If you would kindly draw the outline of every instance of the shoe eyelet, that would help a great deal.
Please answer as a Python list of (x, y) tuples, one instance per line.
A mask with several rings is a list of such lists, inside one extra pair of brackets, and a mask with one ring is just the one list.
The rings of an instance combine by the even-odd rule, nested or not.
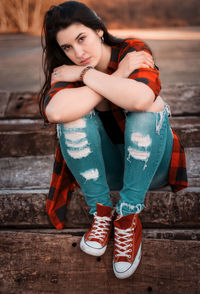
[(129, 260), (131, 257), (131, 255), (128, 255)]

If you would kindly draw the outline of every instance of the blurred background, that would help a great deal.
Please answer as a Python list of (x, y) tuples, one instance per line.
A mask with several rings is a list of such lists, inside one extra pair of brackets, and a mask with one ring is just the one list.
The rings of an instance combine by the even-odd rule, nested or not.
[[(170, 0), (166, 1), (162, 0), (117, 0), (113, 1), (103, 0), (85, 0), (81, 1), (93, 9), (104, 21), (108, 28), (113, 34), (124, 37), (137, 37), (146, 41), (153, 51), (156, 62), (160, 69), (160, 74), (164, 86), (175, 82), (196, 82), (199, 73), (200, 63), (199, 43), (200, 35), (200, 6), (198, 0)], [(57, 0), (0, 0), (0, 65), (2, 69), (0, 75), (0, 90), (13, 91), (39, 91), (43, 81), (42, 62), (41, 40), (40, 36), (44, 13), (50, 6), (59, 4), (63, 1)]]
[[(200, 6), (198, 0), (170, 0), (166, 1), (162, 0), (119, 0), (111, 1), (103, 0), (99, 1), (95, 0), (83, 0), (82, 2), (86, 4), (94, 10), (103, 20), (111, 32), (115, 35), (123, 37), (137, 37), (147, 42), (153, 51), (155, 60), (160, 69), (161, 80), (163, 85), (168, 85), (175, 82), (194, 83), (198, 82), (198, 77), (200, 65), (200, 52), (199, 48), (200, 32)], [(3, 69), (0, 73), (0, 90), (13, 91), (39, 91), (43, 81), (42, 61), (41, 38), (41, 31), (44, 14), (51, 6), (60, 4), (63, 1), (57, 0), (0, 0), (0, 67)]]
[[(81, 1), (96, 11), (103, 19), (110, 29), (123, 28), (145, 28), (150, 27), (195, 26), (200, 25), (200, 6), (198, 0), (188, 0), (184, 1), (180, 0), (170, 0), (166, 1), (162, 0), (117, 0), (113, 1), (101, 0), (102, 1), (94, 0), (84, 0), (86, 1)], [(40, 35), (41, 28), (44, 12), (52, 5), (56, 5), (63, 2), (59, 0), (1, 0), (0, 5), (0, 33), (6, 33), (17, 32), (30, 33)]]

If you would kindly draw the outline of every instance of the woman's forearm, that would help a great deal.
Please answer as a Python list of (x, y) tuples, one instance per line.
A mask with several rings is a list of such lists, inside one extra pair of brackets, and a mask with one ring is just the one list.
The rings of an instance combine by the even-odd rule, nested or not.
[(46, 114), (49, 121), (53, 123), (62, 123), (73, 121), (85, 115), (91, 111), (97, 105), (103, 100), (102, 96), (86, 86), (83, 87), (67, 89), (64, 89), (55, 94), (53, 98), (49, 103), (46, 108)]
[(61, 122), (66, 122), (75, 120), (83, 116), (88, 113), (103, 101), (103, 97), (107, 98), (109, 101), (129, 111), (145, 111), (153, 104), (155, 96), (154, 92), (148, 86), (141, 82), (138, 82), (134, 80), (122, 77), (118, 70), (111, 75), (109, 75), (94, 69), (89, 69), (84, 76), (84, 82), (86, 86), (77, 88), (68, 89), (64, 89), (55, 94), (53, 99), (49, 103), (46, 108), (46, 114), (49, 121), (54, 123)]
[(84, 83), (90, 88), (101, 95), (105, 97), (110, 101), (120, 107), (130, 111), (139, 111), (148, 109), (152, 104), (154, 102), (155, 96), (154, 92), (146, 85), (144, 83), (125, 78), (122, 78), (117, 75), (117, 70), (114, 74), (110, 75), (101, 72), (94, 69), (89, 69), (84, 76)]

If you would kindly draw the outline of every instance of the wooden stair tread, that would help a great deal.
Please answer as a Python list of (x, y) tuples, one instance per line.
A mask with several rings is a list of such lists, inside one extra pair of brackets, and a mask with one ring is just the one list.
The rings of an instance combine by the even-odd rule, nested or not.
[(143, 238), (142, 257), (141, 262), (135, 274), (128, 279), (122, 280), (115, 278), (112, 268), (112, 262), (113, 242), (110, 240), (106, 253), (100, 258), (87, 255), (80, 250), (79, 245), (81, 237), (62, 233), (56, 234), (10, 231), (0, 231), (1, 244), (0, 248), (1, 264), (0, 273), (2, 281), (1, 284), (1, 293), (68, 293), (79, 294), (81, 289), (81, 294), (90, 293), (100, 294), (105, 293), (114, 293), (118, 294), (127, 293), (147, 293), (149, 288), (156, 293), (174, 293), (178, 294), (187, 293), (197, 293), (200, 285), (199, 276), (200, 268), (199, 257), (200, 243), (197, 241), (191, 241), (147, 239)]
[[(145, 207), (141, 214), (141, 219), (144, 227), (159, 228), (157, 227), (180, 228), (200, 228), (200, 187), (191, 187), (175, 193), (161, 190), (148, 191), (145, 200)], [(52, 227), (48, 220), (46, 212), (46, 198), (48, 190), (0, 190), (0, 227), (23, 227), (27, 228), (46, 227)], [(78, 190), (72, 194), (70, 203), (67, 208), (65, 228), (84, 228), (88, 227), (92, 218), (89, 215), (89, 208), (86, 203), (83, 194)], [(110, 194), (114, 206), (119, 199), (119, 193), (114, 191)]]
[[(0, 188), (48, 188), (50, 183), (53, 166), (54, 159), (54, 155), (44, 155), (40, 156), (13, 157), (0, 158), (0, 167), (1, 171), (0, 176)], [(188, 169), (189, 186), (200, 186), (200, 147), (195, 147), (193, 148), (185, 148), (186, 153), (187, 171)]]
[(55, 129), (55, 125), (44, 126), (44, 122), (42, 120), (20, 119), (10, 120), (0, 120), (0, 157), (17, 156), (41, 155), (54, 154), (57, 142), (56, 132)]

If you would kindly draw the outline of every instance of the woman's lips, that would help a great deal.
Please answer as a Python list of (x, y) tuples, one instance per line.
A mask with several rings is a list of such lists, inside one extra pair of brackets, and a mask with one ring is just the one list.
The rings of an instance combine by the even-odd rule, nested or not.
[(87, 58), (81, 61), (81, 64), (85, 64), (89, 63), (89, 62), (91, 58), (89, 58), (91, 57)]

